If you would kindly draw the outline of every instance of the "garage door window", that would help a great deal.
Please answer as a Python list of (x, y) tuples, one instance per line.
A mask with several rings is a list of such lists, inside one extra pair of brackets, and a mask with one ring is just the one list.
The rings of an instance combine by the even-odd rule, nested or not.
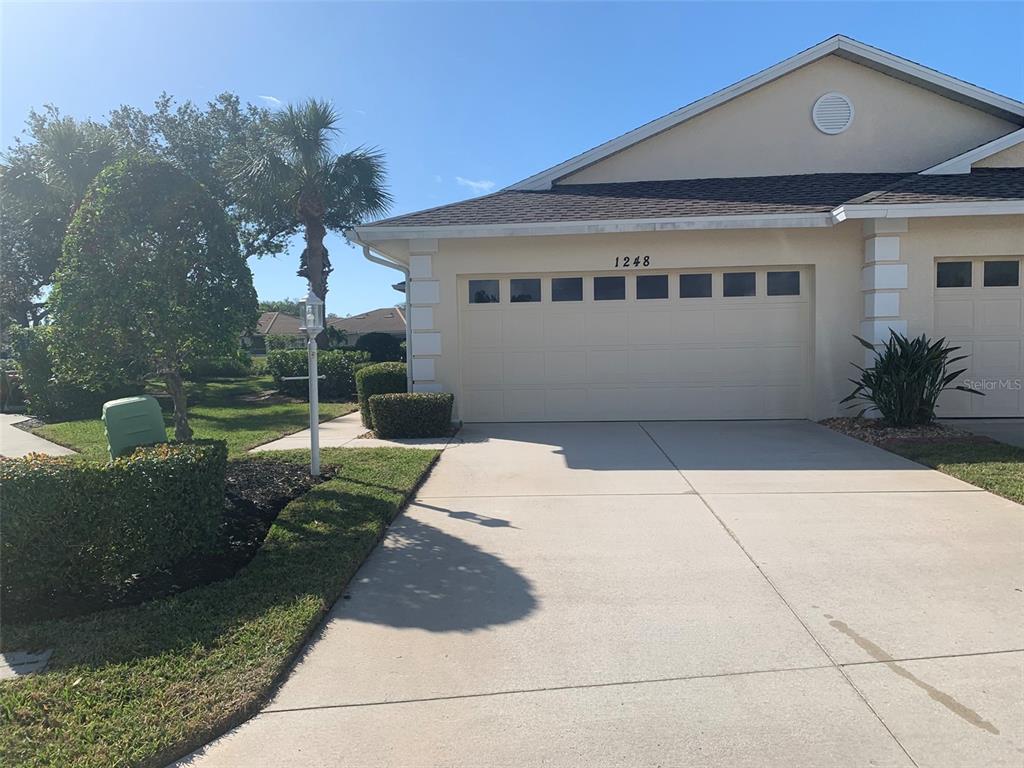
[(668, 299), (668, 275), (641, 275), (636, 278), (637, 299)]
[(972, 283), (972, 266), (971, 262), (939, 262), (937, 265), (937, 287), (944, 288), (971, 287)]
[(986, 261), (984, 264), (984, 287), (1015, 287), (1019, 285), (1019, 261)]
[(512, 303), (541, 302), (541, 280), (538, 278), (510, 279), (510, 300)]
[(686, 274), (680, 275), (680, 298), (708, 298), (712, 296), (712, 276), (708, 273), (703, 274)]
[(736, 273), (725, 273), (723, 277), (723, 295), (726, 297), (748, 297), (756, 295), (756, 278), (754, 272), (738, 272)]
[(769, 271), (767, 274), (767, 295), (772, 296), (798, 296), (800, 293), (800, 275), (799, 271)]
[(564, 277), (562, 278), (553, 278), (551, 282), (551, 298), (553, 302), (576, 301), (582, 301), (583, 297), (583, 277)]
[(469, 280), (469, 302), (473, 304), (498, 303), (500, 296), (498, 280)]
[(598, 301), (611, 300), (625, 300), (625, 278), (621, 276), (594, 277), (594, 299)]

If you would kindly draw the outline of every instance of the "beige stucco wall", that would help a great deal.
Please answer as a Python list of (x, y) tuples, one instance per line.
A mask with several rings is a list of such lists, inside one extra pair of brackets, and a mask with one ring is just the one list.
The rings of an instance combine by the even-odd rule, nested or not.
[[(913, 172), (927, 168), (1005, 134), (1019, 126), (841, 58), (828, 56), (563, 179), (561, 184), (687, 178), (733, 177), (830, 172)], [(817, 97), (836, 90), (851, 98), (856, 113), (851, 127), (839, 135), (827, 135), (814, 128), (810, 112)]]
[(1011, 147), (973, 164), (972, 167), (977, 168), (1017, 168), (1024, 167), (1024, 142), (1015, 146)]
[(862, 359), (862, 350), (852, 336), (858, 330), (864, 306), (859, 282), (864, 253), (860, 222), (847, 222), (834, 228), (672, 232), (550, 237), (513, 237), (500, 239), (442, 240), (432, 261), (432, 277), (439, 282), (440, 303), (433, 307), (434, 326), (441, 333), (442, 351), (433, 363), (438, 388), (456, 393), (456, 410), (461, 390), (457, 277), (503, 274), (540, 275), (551, 272), (586, 272), (610, 270), (617, 256), (651, 256), (652, 268), (647, 272), (694, 267), (742, 267), (807, 265), (813, 268), (814, 297), (813, 301), (814, 399), (808, 405), (806, 417), (819, 418), (837, 413), (837, 401), (849, 392), (850, 361)]

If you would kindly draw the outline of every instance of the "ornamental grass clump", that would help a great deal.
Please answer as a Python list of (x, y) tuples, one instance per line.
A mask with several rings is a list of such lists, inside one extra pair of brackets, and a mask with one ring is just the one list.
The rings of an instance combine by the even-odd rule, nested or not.
[(901, 427), (929, 424), (935, 419), (938, 396), (948, 389), (981, 395), (985, 393), (952, 383), (968, 369), (948, 370), (955, 364), (966, 359), (967, 355), (951, 356), (960, 348), (947, 345), (945, 338), (931, 342), (925, 334), (912, 340), (892, 330), (890, 337), (879, 349), (859, 336), (854, 336), (866, 348), (877, 354), (874, 364), (869, 369), (853, 364), (861, 373), (857, 379), (849, 379), (855, 386), (854, 391), (840, 402), (851, 403), (850, 408), (861, 406), (858, 417), (875, 410), (887, 426)]

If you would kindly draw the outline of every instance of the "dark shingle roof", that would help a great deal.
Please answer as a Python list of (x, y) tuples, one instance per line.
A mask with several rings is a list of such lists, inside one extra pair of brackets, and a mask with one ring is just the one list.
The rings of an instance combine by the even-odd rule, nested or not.
[(364, 226), (413, 227), (533, 223), (705, 216), (826, 213), (845, 203), (876, 203), (955, 202), (1024, 199), (1024, 169), (980, 169), (968, 175), (944, 176), (845, 173), (566, 185), (556, 186), (549, 190), (504, 190), (474, 199), (374, 222)]
[(887, 190), (867, 195), (862, 199), (847, 201), (852, 204), (876, 204), (880, 205), (1007, 201), (1024, 199), (1024, 168), (981, 168), (973, 170), (970, 174), (942, 175), (913, 175), (905, 177)]

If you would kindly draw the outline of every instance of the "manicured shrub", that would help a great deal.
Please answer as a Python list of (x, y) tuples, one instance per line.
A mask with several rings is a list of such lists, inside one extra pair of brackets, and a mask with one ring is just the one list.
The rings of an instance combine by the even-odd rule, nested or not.
[(305, 340), (301, 337), (297, 336), (287, 335), (271, 334), (263, 337), (265, 351), (269, 354), (271, 351), (289, 349), (304, 349), (306, 344)]
[(253, 371), (253, 360), (251, 355), (246, 351), (239, 349), (232, 355), (198, 360), (186, 367), (185, 374), (186, 380), (199, 381), (216, 378), (239, 378), (252, 375)]
[(103, 402), (125, 396), (142, 393), (141, 373), (131, 374), (128, 370), (110, 371), (107, 381), (96, 387), (90, 388), (62, 380), (55, 376), (51, 349), (52, 325), (32, 328), (11, 328), (12, 346), (20, 367), (20, 383), (29, 413), (55, 422), (79, 418), (99, 418)]
[(373, 428), (377, 436), (383, 438), (414, 438), (447, 436), (451, 428), (451, 419), (454, 397), (451, 393), (395, 393), (373, 395), (368, 400), (372, 418)]
[[(910, 426), (930, 423), (935, 417), (937, 400), (943, 391), (950, 389), (982, 395), (985, 393), (962, 386), (951, 386), (953, 381), (965, 372), (966, 368), (950, 372), (948, 367), (967, 358), (967, 355), (950, 357), (959, 347), (949, 346), (943, 338), (933, 342), (923, 335), (912, 340), (892, 330), (890, 338), (878, 351), (873, 366), (866, 369), (854, 364), (861, 373), (859, 377), (850, 381), (856, 385), (854, 391), (840, 402), (851, 402), (850, 409), (862, 405), (859, 416), (876, 410), (885, 423), (891, 426)], [(870, 342), (855, 336), (864, 347), (874, 352), (876, 348)]]
[[(319, 397), (328, 400), (347, 400), (352, 398), (355, 393), (355, 383), (353, 367), (353, 357), (362, 358), (361, 353), (329, 350), (317, 353), (318, 374), (325, 377), (319, 381)], [(275, 350), (268, 353), (266, 367), (268, 372), (274, 379), (278, 390), (293, 397), (308, 398), (308, 380), (284, 381), (285, 377), (308, 375), (308, 359), (306, 350)]]
[(374, 362), (400, 361), (404, 359), (404, 353), (401, 340), (389, 334), (377, 332), (361, 335), (355, 343), (356, 349), (367, 351)]
[(223, 511), (227, 450), (223, 441), (175, 443), (139, 448), (131, 454), (108, 463), (33, 455), (25, 458), (0, 460), (0, 482), (3, 488), (3, 514), (0, 535), (0, 583), (4, 597), (21, 602), (71, 596), (94, 597), (114, 594), (132, 579), (146, 577), (194, 553), (206, 551), (214, 544)]
[(367, 398), (377, 394), (404, 393), (408, 388), (406, 364), (397, 362), (374, 364), (361, 369), (357, 372), (355, 377), (362, 422), (367, 429), (373, 429), (373, 422)]

